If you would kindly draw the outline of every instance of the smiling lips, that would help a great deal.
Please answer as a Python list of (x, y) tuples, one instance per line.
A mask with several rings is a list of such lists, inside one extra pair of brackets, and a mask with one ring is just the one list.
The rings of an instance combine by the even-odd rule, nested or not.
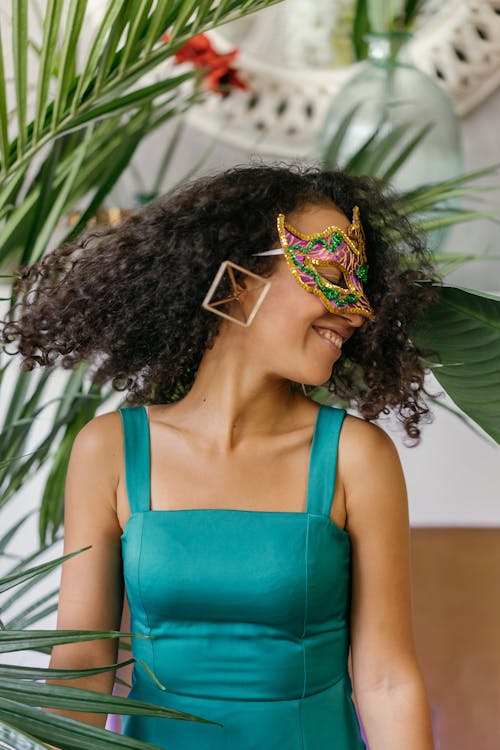
[(332, 345), (337, 349), (341, 349), (343, 341), (343, 338), (338, 334), (332, 330), (328, 328), (313, 326), (313, 328), (320, 337), (328, 343)]

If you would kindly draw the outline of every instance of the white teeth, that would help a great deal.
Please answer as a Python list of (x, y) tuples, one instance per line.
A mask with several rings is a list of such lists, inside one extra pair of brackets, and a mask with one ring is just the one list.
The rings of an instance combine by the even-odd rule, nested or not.
[(315, 331), (322, 337), (326, 339), (333, 344), (339, 348), (341, 348), (343, 341), (342, 337), (330, 329), (318, 327), (314, 327)]

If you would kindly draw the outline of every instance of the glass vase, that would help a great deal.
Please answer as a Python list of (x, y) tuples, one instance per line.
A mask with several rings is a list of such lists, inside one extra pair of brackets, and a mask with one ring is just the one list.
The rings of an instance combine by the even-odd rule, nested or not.
[(463, 171), (460, 125), (447, 94), (428, 76), (407, 61), (406, 54), (407, 43), (412, 35), (403, 31), (367, 34), (368, 59), (364, 69), (347, 83), (332, 101), (319, 138), (319, 151), (321, 160), (331, 167), (347, 168), (349, 172), (369, 174), (388, 180), (397, 190), (408, 190), (429, 182), (436, 182), (457, 176)]

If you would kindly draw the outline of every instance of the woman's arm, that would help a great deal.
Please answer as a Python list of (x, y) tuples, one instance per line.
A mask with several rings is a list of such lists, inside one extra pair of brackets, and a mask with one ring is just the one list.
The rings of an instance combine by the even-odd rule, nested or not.
[(344, 429), (349, 431), (347, 444), (357, 447), (339, 454), (346, 495), (347, 525), (352, 544), (352, 562), (351, 658), (354, 695), (371, 750), (400, 750), (405, 747), (414, 750), (434, 750), (429, 704), (415, 649), (412, 622), (409, 513), (406, 485), (397, 450), (390, 436), (375, 424), (352, 417)]
[[(72, 449), (66, 477), (64, 507), (64, 554), (92, 544), (91, 548), (62, 563), (57, 623), (57, 629), (96, 630), (120, 630), (123, 602), (123, 585), (120, 538), (121, 532), (116, 513), (116, 490), (122, 438), (119, 412), (112, 412), (95, 418), (82, 428), (76, 437)], [(118, 650), (118, 639), (107, 639), (60, 645), (53, 647), (49, 666), (60, 668), (90, 668), (116, 663)], [(93, 676), (67, 680), (47, 679), (47, 684), (78, 687), (110, 694), (113, 688), (115, 673), (112, 671)], [(104, 728), (108, 715), (47, 708), (45, 710)]]

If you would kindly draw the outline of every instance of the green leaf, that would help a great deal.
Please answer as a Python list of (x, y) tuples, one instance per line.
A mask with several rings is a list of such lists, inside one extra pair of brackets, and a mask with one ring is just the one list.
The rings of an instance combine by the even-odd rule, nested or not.
[(90, 545), (73, 552), (65, 555), (30, 569), (21, 571), (1, 578), (0, 581), (0, 594), (7, 590), (30, 578), (53, 569), (60, 563), (67, 559), (69, 559), (83, 551), (90, 549), (92, 545)]
[(54, 58), (57, 44), (60, 22), (63, 4), (63, 0), (47, 0), (47, 4), (45, 12), (43, 36), (40, 59), (37, 92), (37, 107), (33, 131), (33, 136), (36, 140), (44, 126), (46, 107), (50, 81), (52, 74)]
[(42, 679), (71, 679), (96, 675), (124, 667), (136, 661), (134, 657), (128, 659), (108, 666), (89, 669), (74, 669), (47, 667), (46, 668), (36, 667), (21, 666), (9, 664), (0, 664), (0, 676), (22, 679), (31, 679), (35, 680)]
[[(103, 397), (95, 398), (75, 398), (81, 387), (84, 370), (81, 366), (74, 374), (67, 386), (65, 392), (65, 399), (60, 402), (57, 417), (64, 426), (64, 430), (62, 438), (53, 457), (51, 468), (42, 497), (39, 524), (40, 543), (45, 543), (47, 534), (50, 529), (54, 538), (58, 527), (61, 525), (63, 516), (64, 488), (65, 477), (71, 449), (77, 434), (89, 420), (95, 416), (95, 412), (104, 401)], [(91, 385), (90, 394), (100, 395), (100, 389)]]
[(0, 32), (0, 160), (1, 171), (5, 170), (8, 163), (8, 156), (10, 148), (8, 137), (8, 123), (7, 100), (3, 49), (2, 42), (2, 36)]
[(357, 151), (350, 157), (346, 163), (342, 166), (343, 170), (351, 174), (361, 174), (365, 173), (365, 161), (370, 153), (373, 146), (376, 142), (378, 132), (376, 129), (365, 141)]
[(184, 27), (191, 15), (195, 12), (197, 7), (199, 4), (199, 0), (185, 0), (180, 7), (175, 20), (174, 25), (170, 33), (171, 42), (174, 42), (176, 37)]
[(458, 419), (465, 425), (480, 439), (489, 445), (490, 440), (481, 429), (476, 426), (464, 413), (450, 406), (443, 401), (439, 399), (439, 397), (427, 394), (426, 398), (430, 400), (436, 407), (454, 415)]
[[(0, 721), (5, 722), (30, 734), (38, 739), (55, 745), (63, 750), (121, 750), (125, 748), (129, 750), (159, 750), (158, 746), (126, 736), (121, 735), (71, 718), (30, 706), (24, 706), (19, 702), (1, 697), (0, 702)], [(151, 704), (146, 704), (157, 711), (158, 716), (163, 715), (161, 707)]]
[(140, 4), (135, 10), (128, 33), (126, 37), (124, 47), (121, 55), (119, 71), (121, 75), (126, 69), (133, 51), (138, 45), (142, 32), (145, 27), (148, 16), (153, 0), (140, 0)]
[[(30, 254), (26, 258), (25, 262), (31, 262), (39, 260), (43, 255), (60, 218), (63, 213), (65, 208), (69, 205), (73, 187), (78, 177), (79, 172), (85, 159), (92, 136), (93, 125), (90, 125), (86, 131), (82, 143), (73, 151), (73, 162), (71, 170), (64, 182), (62, 187), (58, 192), (49, 209), (45, 214), (45, 219), (38, 232)], [(55, 142), (60, 143), (60, 139)]]
[(75, 114), (93, 78), (105, 45), (106, 39), (110, 32), (117, 17), (123, 12), (128, 0), (113, 0), (115, 1), (109, 2), (103, 19), (96, 32), (84, 69), (79, 78), (71, 109), (72, 114)]
[[(30, 161), (41, 148), (62, 133), (69, 132), (80, 124), (83, 110), (87, 113), (93, 109), (97, 100), (110, 102), (121, 95), (139, 79), (173, 54), (176, 48), (189, 39), (194, 24), (198, 31), (208, 30), (217, 22), (225, 22), (249, 12), (274, 4), (275, 0), (252, 0), (243, 4), (239, 1), (219, 2), (215, 8), (203, 3), (178, 31), (175, 43), (158, 44), (160, 35), (173, 20), (178, 26), (178, 20), (192, 4), (192, 0), (174, 3), (155, 4), (150, 16), (143, 15), (143, 24), (136, 29), (136, 41), (131, 49), (129, 64), (122, 70), (120, 65), (123, 48), (118, 49), (110, 65), (104, 64), (110, 73), (98, 88), (96, 79), (105, 53), (108, 37), (115, 21), (129, 6), (130, 0), (109, 0), (103, 20), (95, 36), (82, 73), (68, 81), (68, 71), (74, 71), (74, 57), (69, 54), (74, 48), (75, 38), (63, 41), (63, 48), (68, 50), (65, 79), (58, 91), (58, 119), (54, 110), (54, 102), (47, 105), (44, 121), (48, 123), (50, 117), (53, 124), (37, 137), (33, 139), (33, 125), (29, 127), (28, 138), (14, 140), (10, 148), (7, 176), (27, 169)], [(72, 6), (78, 23), (82, 20), (83, 5)], [(96, 117), (107, 116), (102, 110), (94, 113)], [(84, 117), (82, 122), (87, 122), (89, 117)], [(21, 43), (18, 49), (25, 49)], [(117, 111), (111, 104), (110, 109)], [(66, 28), (66, 34), (72, 32)]]
[(437, 351), (438, 355), (431, 366), (433, 373), (456, 405), (487, 432), (496, 442), (500, 441), (500, 298), (492, 294), (443, 284), (438, 304), (432, 307), (411, 334), (417, 345)]
[(360, 105), (356, 104), (346, 114), (341, 120), (333, 137), (323, 142), (320, 155), (322, 163), (333, 170), (337, 167), (339, 160), (339, 153), (354, 118), (358, 111)]
[[(5, 622), (6, 629), (25, 629), (47, 616), (57, 611), (58, 605), (58, 601), (59, 587), (50, 591), (24, 607), (22, 610), (17, 613), (15, 617)], [(46, 602), (50, 602), (50, 606), (40, 609)]]
[(84, 18), (87, 5), (87, 0), (70, 0), (66, 22), (66, 32), (64, 36), (62, 47), (60, 67), (53, 111), (52, 130), (60, 120), (62, 111), (70, 104), (69, 97), (73, 82), (71, 77), (75, 66), (75, 62), (77, 45)]
[(40, 683), (28, 680), (17, 680), (0, 676), (0, 716), (1, 712), (2, 701), (14, 696), (19, 705), (58, 708), (73, 711), (79, 711), (95, 713), (109, 713), (131, 715), (145, 715), (173, 719), (179, 719), (219, 725), (220, 723), (207, 720), (190, 713), (127, 697), (106, 694), (73, 686), (64, 686), (47, 683)]
[(10, 529), (7, 529), (4, 534), (0, 538), (0, 555), (5, 558), (6, 555), (6, 549), (8, 545), (17, 532), (29, 517), (31, 517), (36, 510), (31, 510), (19, 519), (12, 525)]
[(107, 80), (115, 77), (109, 74), (114, 67), (114, 63), (118, 59), (117, 50), (118, 45), (126, 27), (135, 14), (135, 0), (126, 0), (120, 12), (113, 22), (107, 36), (106, 42), (98, 63), (97, 67), (95, 83), (93, 86), (93, 96), (98, 95), (102, 87)]
[(66, 125), (63, 124), (63, 132), (69, 132), (91, 121), (119, 113), (127, 112), (129, 109), (147, 105), (152, 99), (169, 91), (179, 86), (193, 77), (193, 73), (189, 72), (184, 74), (164, 80), (134, 91), (122, 97), (118, 97), (111, 100), (107, 100), (92, 107), (86, 110), (82, 110), (80, 114), (71, 119)]
[(365, 40), (366, 35), (370, 30), (370, 24), (367, 9), (367, 0), (357, 0), (356, 5), (352, 37), (354, 51), (356, 60), (361, 60), (366, 59), (367, 55), (368, 46)]
[(25, 650), (37, 650), (42, 646), (54, 646), (62, 644), (91, 641), (107, 638), (136, 637), (146, 639), (154, 639), (154, 637), (137, 633), (127, 633), (119, 631), (68, 630), (8, 630), (0, 631), (0, 653), (4, 653)]
[(6, 721), (0, 721), (0, 746), (5, 750), (18, 750), (22, 747), (22, 750), (46, 750), (48, 746), (44, 743), (43, 745), (34, 737), (23, 732)]
[[(33, 212), (29, 227), (29, 231), (25, 240), (21, 259), (21, 263), (25, 263), (27, 258), (31, 257), (32, 248), (34, 243), (37, 242), (46, 213), (50, 210), (52, 194), (54, 186), (54, 179), (60, 156), (63, 144), (62, 139), (57, 139), (54, 143), (37, 176), (38, 197), (36, 202), (33, 206)], [(31, 207), (32, 203), (32, 196), (27, 197), (26, 204)]]
[(410, 128), (407, 124), (401, 124), (394, 128), (384, 136), (378, 136), (371, 148), (365, 156), (365, 161), (361, 170), (367, 173), (376, 176), (389, 155), (393, 154), (404, 140), (406, 135)]
[(391, 181), (395, 175), (425, 138), (428, 132), (434, 127), (434, 123), (428, 123), (420, 128), (415, 135), (411, 138), (407, 144), (396, 156), (392, 162), (386, 168), (384, 172), (380, 175), (380, 179), (387, 182)]
[(426, 0), (406, 0), (405, 4), (404, 13), (404, 28), (410, 28), (419, 12), (422, 8)]
[(28, 38), (27, 29), (28, 25), (27, 12), (27, 0), (12, 0), (12, 38), (13, 58), (16, 98), (16, 108), (18, 127), (17, 154), (19, 158), (23, 153), (26, 145), (27, 85), (27, 64)]
[(429, 219), (415, 222), (415, 225), (425, 232), (428, 232), (457, 224), (476, 220), (482, 218), (487, 218), (493, 220), (498, 219), (499, 215), (499, 211), (470, 211), (458, 209), (446, 216), (442, 216), (434, 219)]

